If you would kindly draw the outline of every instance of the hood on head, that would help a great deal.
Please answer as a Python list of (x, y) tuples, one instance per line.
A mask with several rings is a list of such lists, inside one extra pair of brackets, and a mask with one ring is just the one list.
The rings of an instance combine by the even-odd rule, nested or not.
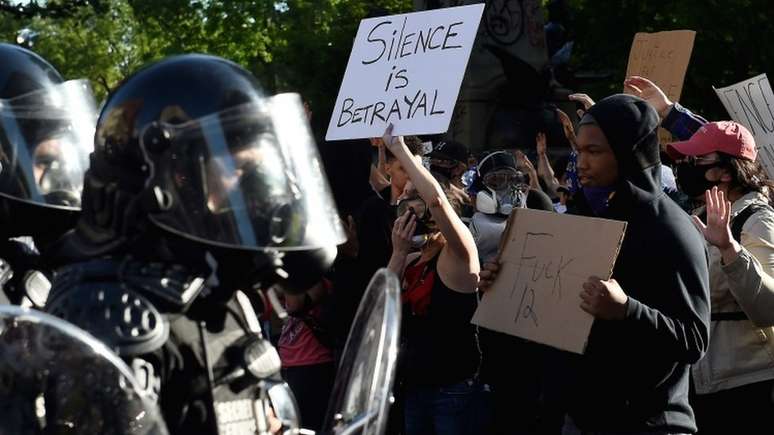
[(616, 158), (621, 182), (628, 181), (641, 189), (654, 193), (660, 190), (660, 151), (658, 135), (659, 117), (655, 109), (644, 100), (634, 96), (623, 94), (617, 94), (602, 99), (590, 108), (587, 113), (591, 115), (605, 135)]

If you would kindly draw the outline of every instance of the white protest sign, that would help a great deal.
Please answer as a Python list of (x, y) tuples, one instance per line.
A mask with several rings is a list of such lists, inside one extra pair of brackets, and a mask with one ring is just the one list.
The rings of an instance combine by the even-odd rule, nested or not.
[(326, 136), (326, 140), (336, 140), (381, 137), (389, 123), (395, 124), (394, 135), (444, 133), (448, 128), (485, 4), (473, 5), (361, 20)]
[(745, 126), (754, 136), (758, 152), (758, 160), (761, 164), (770, 178), (774, 178), (774, 95), (766, 74), (762, 74), (736, 84), (722, 88), (713, 88), (733, 120)]
[(594, 318), (580, 308), (582, 286), (591, 275), (606, 279), (610, 277), (625, 232), (626, 222), (561, 214), (527, 209), (514, 209), (501, 242), (499, 258), (500, 271), (493, 285), (485, 294), (471, 322), (481, 326), (575, 353), (583, 353)]

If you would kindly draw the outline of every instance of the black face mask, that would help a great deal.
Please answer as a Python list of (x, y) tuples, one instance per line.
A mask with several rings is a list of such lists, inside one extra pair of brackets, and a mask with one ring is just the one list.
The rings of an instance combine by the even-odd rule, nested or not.
[(679, 163), (676, 168), (676, 174), (678, 186), (682, 192), (693, 198), (703, 195), (706, 190), (710, 189), (718, 184), (718, 182), (708, 181), (705, 174), (708, 170), (717, 166), (717, 164), (703, 165), (695, 165), (688, 163)]

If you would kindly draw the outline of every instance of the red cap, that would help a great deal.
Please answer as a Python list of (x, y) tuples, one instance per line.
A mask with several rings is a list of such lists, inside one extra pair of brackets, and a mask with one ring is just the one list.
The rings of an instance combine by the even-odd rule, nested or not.
[(700, 156), (715, 152), (720, 152), (740, 158), (755, 161), (757, 152), (754, 138), (747, 128), (737, 122), (729, 121), (721, 121), (704, 124), (688, 141), (676, 142), (667, 145), (667, 152), (671, 157), (678, 159), (687, 156)]

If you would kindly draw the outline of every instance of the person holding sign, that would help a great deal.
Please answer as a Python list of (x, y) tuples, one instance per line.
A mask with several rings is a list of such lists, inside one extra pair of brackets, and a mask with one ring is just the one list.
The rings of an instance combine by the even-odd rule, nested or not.
[[(453, 198), (448, 185), (443, 188), (423, 166), (412, 157), (402, 137), (393, 137), (391, 125), (384, 135), (385, 145), (400, 161), (414, 186), (398, 203), (398, 217), (393, 230), (393, 252), (388, 267), (403, 280), (402, 300), (404, 304), (402, 365), (406, 368), (402, 376), (405, 398), (405, 435), (450, 434), (477, 434), (485, 432), (483, 386), (477, 381), (481, 357), (474, 327), (470, 322), (477, 304), (476, 291), (480, 267), (475, 242), (449, 198)], [(419, 253), (409, 253), (418, 239), (413, 236), (415, 232), (425, 234)]]
[[(567, 397), (567, 416), (563, 430), (564, 435), (587, 434), (679, 434), (696, 432), (696, 426), (688, 397), (689, 366), (703, 357), (709, 343), (709, 284), (706, 252), (689, 216), (664, 194), (660, 185), (660, 162), (657, 129), (660, 121), (655, 110), (642, 99), (628, 95), (613, 95), (591, 106), (581, 121), (577, 137), (578, 171), (582, 188), (575, 196), (571, 213), (627, 221), (627, 230), (610, 280), (604, 281), (592, 276), (579, 291), (580, 307), (595, 317), (584, 356), (563, 355), (569, 374), (560, 394)], [(489, 263), (481, 274), (482, 286), (490, 285), (499, 266)]]

